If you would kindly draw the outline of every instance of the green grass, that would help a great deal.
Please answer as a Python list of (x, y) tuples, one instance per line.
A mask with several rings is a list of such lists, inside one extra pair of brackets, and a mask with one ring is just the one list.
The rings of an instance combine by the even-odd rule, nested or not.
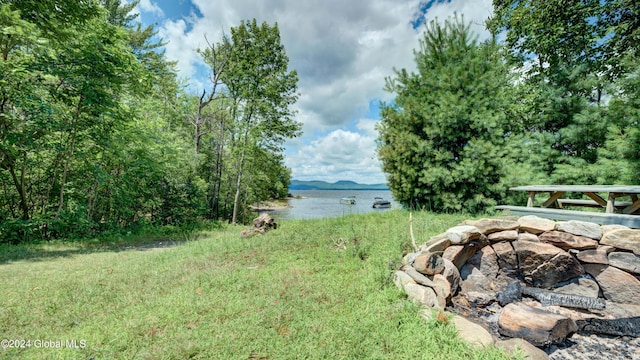
[[(427, 323), (419, 315), (419, 308), (391, 283), (391, 269), (411, 246), (408, 225), (408, 211), (389, 211), (330, 219), (281, 222), (279, 228), (264, 235), (240, 239), (240, 227), (225, 226), (200, 239), (169, 248), (148, 248), (124, 250), (121, 245), (102, 246), (84, 246), (78, 243), (58, 243), (46, 245), (21, 245), (1, 248), (4, 254), (0, 260), (0, 339), (32, 340), (31, 348), (0, 350), (0, 357), (35, 359), (105, 359), (109, 358), (140, 359), (507, 359), (505, 354), (493, 348), (478, 350), (456, 337), (452, 326), (434, 322)], [(418, 241), (422, 242), (464, 219), (464, 215), (439, 215), (414, 213), (414, 232)], [(40, 348), (46, 341), (61, 342), (62, 349)], [(75, 349), (65, 347), (67, 340), (74, 340), (83, 347)]]

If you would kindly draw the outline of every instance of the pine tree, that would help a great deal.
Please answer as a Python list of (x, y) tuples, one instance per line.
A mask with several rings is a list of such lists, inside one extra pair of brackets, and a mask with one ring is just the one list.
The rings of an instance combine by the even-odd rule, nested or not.
[(395, 77), (387, 79), (387, 90), (396, 94), (395, 101), (382, 106), (382, 119), (378, 129), (380, 133), (378, 152), (391, 189), (395, 198), (404, 205), (413, 208), (425, 208), (436, 211), (481, 211), (494, 204), (506, 191), (502, 182), (506, 169), (505, 137), (509, 134), (509, 122), (506, 115), (509, 107), (511, 85), (509, 72), (499, 57), (499, 49), (494, 41), (479, 44), (464, 21), (456, 17), (441, 24), (434, 21), (430, 23), (420, 43), (420, 49), (414, 52), (418, 73), (409, 73), (404, 69), (397, 71)]

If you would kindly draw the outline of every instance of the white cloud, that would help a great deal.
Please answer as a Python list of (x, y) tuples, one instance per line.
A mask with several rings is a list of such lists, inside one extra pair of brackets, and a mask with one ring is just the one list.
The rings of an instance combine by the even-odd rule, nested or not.
[[(203, 16), (165, 22), (160, 25), (160, 35), (169, 42), (166, 47), (168, 59), (177, 60), (181, 77), (196, 79), (191, 88), (197, 92), (202, 91), (206, 73), (195, 50), (206, 45), (204, 36), (214, 42), (219, 40), (223, 32), (229, 33), (231, 27), (239, 25), (240, 21), (256, 18), (258, 22), (278, 23), (283, 43), (290, 60), (290, 67), (298, 72), (300, 97), (296, 107), (298, 111), (297, 120), (303, 123), (304, 138), (288, 142), (287, 158), (296, 179), (350, 179), (362, 182), (385, 182), (375, 155), (375, 137), (371, 120), (363, 120), (351, 131), (346, 130), (366, 114), (372, 99), (390, 100), (391, 94), (384, 93), (385, 77), (393, 75), (393, 68), (414, 69), (413, 50), (417, 49), (424, 27), (414, 30), (411, 23), (420, 6), (420, 0), (382, 0), (360, 1), (329, 0), (321, 1), (289, 0), (191, 0)], [(454, 13), (464, 14), (466, 21), (474, 22), (473, 30), (480, 31), (491, 10), (491, 0), (457, 0), (433, 5), (427, 13), (426, 21), (437, 18), (443, 20)]]
[(156, 15), (161, 17), (165, 15), (162, 9), (154, 2), (150, 0), (142, 0), (138, 3), (137, 7), (139, 7), (140, 11)]
[(353, 180), (363, 183), (384, 183), (385, 179), (380, 170), (380, 164), (376, 156), (376, 143), (377, 133), (375, 129), (376, 120), (368, 119), (360, 119), (356, 126), (358, 132), (338, 129), (318, 138), (307, 145), (298, 144), (297, 151), (292, 152), (286, 159), (287, 165), (293, 169), (293, 177), (302, 180), (322, 180), (332, 182), (340, 180)]

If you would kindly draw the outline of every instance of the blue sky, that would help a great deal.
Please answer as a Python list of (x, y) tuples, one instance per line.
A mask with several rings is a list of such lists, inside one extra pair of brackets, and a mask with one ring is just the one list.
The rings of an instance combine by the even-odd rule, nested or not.
[(379, 121), (378, 106), (380, 100), (389, 101), (393, 95), (384, 92), (385, 78), (393, 74), (393, 68), (414, 70), (413, 52), (418, 46), (425, 24), (434, 19), (445, 19), (456, 12), (472, 23), (472, 27), (482, 38), (487, 36), (482, 25), (491, 13), (491, 0), (281, 0), (141, 0), (136, 10), (145, 24), (155, 24), (163, 40), (168, 42), (165, 47), (167, 57), (178, 62), (179, 75), (187, 81), (190, 90), (200, 94), (207, 86), (207, 70), (196, 51), (206, 45), (205, 37), (213, 42), (242, 21), (256, 18), (259, 22), (278, 23), (283, 44), (290, 59), (290, 68), (297, 70), (299, 77), (298, 90), (300, 97), (295, 106), (297, 120), (303, 124), (303, 135), (286, 143), (285, 163), (291, 168), (293, 179), (330, 181), (351, 180), (363, 183), (386, 183), (375, 153), (375, 124)]

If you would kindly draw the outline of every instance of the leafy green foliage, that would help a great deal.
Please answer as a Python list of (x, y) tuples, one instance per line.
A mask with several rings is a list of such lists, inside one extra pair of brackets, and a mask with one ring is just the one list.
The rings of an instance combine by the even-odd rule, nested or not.
[[(294, 121), (291, 107), (297, 99), (297, 72), (288, 70), (288, 60), (277, 25), (260, 24), (254, 19), (231, 29), (231, 36), (222, 38), (220, 42), (198, 51), (211, 69), (211, 89), (200, 97), (198, 111), (195, 121), (195, 153), (206, 155), (207, 160), (203, 162), (201, 172), (211, 185), (210, 217), (226, 216), (233, 223), (246, 220), (246, 211), (249, 204), (273, 197), (285, 196), (290, 179), (290, 171), (284, 165), (283, 144), (286, 139), (300, 135), (301, 124)], [(231, 196), (232, 208), (227, 207)]]
[[(545, 152), (547, 158), (528, 164), (544, 173), (547, 183), (587, 184), (592, 183), (637, 183), (639, 177), (626, 175), (636, 167), (637, 156), (621, 151), (621, 147), (635, 149), (633, 130), (638, 126), (635, 114), (639, 106), (634, 100), (638, 90), (629, 84), (637, 76), (638, 40), (640, 35), (639, 8), (634, 1), (620, 0), (591, 0), (570, 2), (529, 0), (525, 1), (511, 1), (495, 0), (494, 5), (494, 16), (487, 24), (493, 33), (503, 32), (512, 64), (519, 69), (523, 80), (518, 89), (518, 99), (526, 99), (526, 106), (521, 109), (522, 122), (531, 138), (546, 138), (545, 148), (534, 148), (534, 152)], [(528, 143), (536, 146), (536, 140)]]
[[(77, 1), (33, 1), (11, 0), (0, 3), (0, 193), (0, 242), (15, 243), (40, 239), (73, 238), (108, 232), (125, 232), (140, 226), (168, 225), (183, 227), (207, 217), (247, 220), (252, 217), (248, 210), (252, 202), (285, 195), (291, 172), (283, 165), (282, 144), (286, 138), (299, 135), (301, 125), (294, 121), (291, 106), (296, 100), (297, 73), (287, 70), (288, 62), (277, 26), (247, 22), (231, 30), (232, 37), (200, 53), (216, 72), (219, 59), (229, 65), (217, 74), (224, 85), (199, 98), (187, 93), (176, 75), (175, 64), (166, 60), (154, 26), (142, 27), (132, 10), (140, 1), (105, 0)], [(197, 147), (194, 155), (190, 119), (197, 108)]]
[(456, 18), (441, 24), (432, 22), (426, 31), (419, 50), (414, 53), (419, 73), (415, 74), (402, 70), (396, 71), (396, 77), (387, 80), (387, 90), (398, 94), (392, 104), (383, 104), (378, 152), (395, 198), (405, 206), (442, 211), (480, 211), (494, 204), (506, 190), (502, 182), (508, 153), (505, 147), (505, 140), (510, 123), (507, 117), (511, 86), (507, 68), (500, 62), (498, 48), (495, 43), (478, 44), (463, 21)]

